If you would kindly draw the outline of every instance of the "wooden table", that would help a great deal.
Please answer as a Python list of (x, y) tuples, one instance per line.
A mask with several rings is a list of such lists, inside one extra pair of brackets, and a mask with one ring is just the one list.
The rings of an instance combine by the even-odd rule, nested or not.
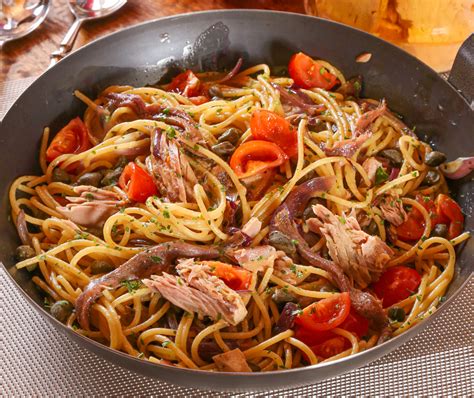
[[(102, 36), (141, 22), (175, 14), (213, 9), (250, 8), (271, 9), (304, 13), (303, 0), (129, 0), (127, 5), (113, 15), (98, 21), (92, 21), (84, 24), (76, 41), (74, 50), (85, 44)], [(6, 44), (1, 53), (1, 70), (0, 81), (24, 78), (41, 74), (49, 66), (49, 54), (56, 49), (67, 30), (73, 21), (73, 17), (68, 8), (66, 0), (53, 0), (53, 4), (47, 19), (37, 30), (26, 37)]]

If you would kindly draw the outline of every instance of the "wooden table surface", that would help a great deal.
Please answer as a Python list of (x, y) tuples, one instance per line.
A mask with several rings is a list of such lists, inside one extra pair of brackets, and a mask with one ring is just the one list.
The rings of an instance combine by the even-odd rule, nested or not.
[[(304, 13), (303, 0), (128, 0), (127, 4), (115, 14), (101, 20), (88, 22), (83, 25), (74, 46), (74, 50), (89, 42), (102, 36), (141, 22), (175, 14), (213, 9), (250, 8), (271, 9)], [(73, 21), (73, 17), (68, 8), (66, 0), (54, 0), (46, 21), (36, 31), (21, 39), (6, 43), (1, 51), (1, 70), (0, 81), (19, 79), (39, 75), (49, 66), (49, 54), (57, 49), (62, 38)]]

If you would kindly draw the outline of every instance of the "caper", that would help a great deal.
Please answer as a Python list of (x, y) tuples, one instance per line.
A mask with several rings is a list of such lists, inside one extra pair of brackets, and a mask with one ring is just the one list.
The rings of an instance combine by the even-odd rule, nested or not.
[(91, 265), (91, 273), (95, 275), (98, 274), (102, 274), (110, 272), (114, 270), (115, 268), (113, 265), (105, 261), (101, 260), (94, 260), (92, 264)]
[(86, 173), (79, 177), (77, 181), (76, 182), (77, 185), (87, 185), (91, 186), (98, 187), (103, 177), (103, 173), (96, 171), (98, 172), (94, 172)]
[(271, 297), (272, 297), (272, 299), (275, 303), (280, 304), (290, 302), (296, 302), (296, 298), (285, 289), (276, 288), (274, 292)]
[(51, 306), (50, 311), (51, 315), (55, 318), (61, 322), (65, 322), (67, 319), (71, 314), (73, 310), (73, 306), (67, 301), (65, 300), (61, 300), (56, 302)]
[(438, 151), (433, 151), (425, 155), (425, 164), (431, 167), (436, 167), (442, 164), (443, 163), (447, 160), (447, 156), (443, 153)]
[(438, 172), (433, 170), (429, 170), (431, 171), (428, 171), (424, 179), (423, 180), (422, 185), (432, 186), (440, 181), (440, 176)]
[(118, 168), (111, 170), (107, 171), (102, 179), (100, 183), (103, 187), (104, 186), (116, 185), (123, 171), (123, 167), (118, 167)]
[(56, 168), (53, 170), (52, 177), (52, 181), (56, 182), (69, 183), (71, 182), (71, 176), (64, 170), (60, 168)]
[(292, 256), (296, 253), (296, 246), (290, 238), (286, 235), (279, 231), (272, 231), (269, 235), (268, 239), (270, 244), (277, 249), (284, 251), (287, 255)]
[(223, 98), (223, 94), (220, 88), (216, 85), (213, 85), (209, 87), (208, 92), (211, 97)]
[(448, 233), (448, 229), (446, 224), (437, 224), (433, 229), (431, 232), (431, 236), (434, 237), (442, 237), (442, 238), (446, 237)]
[(238, 129), (233, 127), (228, 129), (225, 132), (220, 135), (218, 139), (218, 143), (229, 142), (235, 145), (238, 141), (241, 135), (241, 131)]
[(235, 150), (235, 146), (231, 143), (227, 141), (219, 143), (218, 143), (212, 146), (211, 148), (213, 152), (222, 157), (228, 156), (228, 155), (232, 154)]
[(379, 155), (384, 158), (389, 160), (393, 166), (394, 166), (398, 167), (402, 165), (403, 161), (403, 157), (400, 151), (396, 149), (385, 149), (380, 152)]
[(369, 224), (365, 227), (363, 228), (366, 233), (373, 236), (378, 235), (379, 231), (377, 223), (372, 219)]
[(404, 309), (399, 307), (391, 307), (388, 312), (389, 318), (393, 320), (393, 321), (402, 322), (405, 320), (406, 315)]
[(15, 256), (16, 260), (18, 261), (22, 261), (33, 257), (36, 255), (35, 251), (31, 246), (27, 245), (21, 245), (16, 249)]

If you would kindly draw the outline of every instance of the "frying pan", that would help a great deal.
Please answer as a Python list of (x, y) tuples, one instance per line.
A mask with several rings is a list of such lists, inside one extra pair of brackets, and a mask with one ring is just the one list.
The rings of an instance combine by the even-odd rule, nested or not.
[[(330, 21), (290, 13), (242, 10), (231, 10), (186, 14), (153, 21), (127, 29), (99, 40), (75, 52), (47, 71), (30, 86), (7, 113), (0, 127), (0, 187), (1, 197), (0, 220), (0, 260), (18, 288), (32, 305), (57, 329), (70, 338), (99, 355), (130, 370), (179, 385), (219, 390), (259, 390), (285, 388), (318, 382), (369, 363), (394, 349), (421, 331), (433, 319), (446, 309), (463, 287), (473, 270), (474, 240), (469, 240), (458, 254), (455, 278), (447, 294), (447, 300), (433, 316), (386, 343), (356, 355), (329, 363), (297, 369), (263, 373), (244, 374), (197, 371), (160, 365), (130, 357), (79, 335), (55, 320), (42, 306), (42, 297), (31, 281), (27, 270), (15, 270), (12, 254), (20, 242), (9, 218), (8, 187), (16, 176), (38, 172), (38, 150), (42, 129), (49, 125), (55, 132), (70, 119), (82, 113), (85, 107), (71, 95), (74, 89), (78, 89), (93, 97), (109, 84), (124, 84), (137, 85), (152, 84), (181, 67), (188, 67), (197, 70), (208, 70), (231, 66), (240, 55), (247, 65), (264, 62), (270, 65), (286, 65), (291, 54), (300, 51), (328, 60), (342, 70), (345, 76), (364, 75), (364, 96), (379, 99), (384, 97), (391, 108), (402, 115), (408, 126), (416, 125), (420, 137), (446, 153), (449, 159), (474, 154), (473, 126), (474, 114), (470, 107), (473, 96), (474, 48), (472, 37), (458, 57), (452, 79), (458, 86), (459, 92), (427, 66), (393, 45), (360, 31)], [(466, 213), (466, 230), (472, 230), (473, 182), (468, 176), (452, 185), (453, 193)], [(373, 54), (368, 63), (355, 63), (355, 57), (366, 52)]]

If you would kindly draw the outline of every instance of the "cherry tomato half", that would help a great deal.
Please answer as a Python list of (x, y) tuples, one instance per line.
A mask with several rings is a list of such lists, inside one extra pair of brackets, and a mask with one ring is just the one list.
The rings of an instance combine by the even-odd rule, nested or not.
[(322, 65), (305, 54), (300, 52), (292, 56), (289, 63), (288, 69), (290, 76), (298, 86), (307, 89), (314, 88), (316, 87), (328, 90), (335, 86), (339, 82), (336, 76), (332, 74), (325, 68)]
[(234, 152), (230, 160), (230, 166), (239, 178), (247, 178), (263, 172), (263, 171), (277, 167), (283, 164), (288, 158), (285, 152), (277, 145), (271, 142), (259, 140), (253, 140), (241, 144)]
[(212, 273), (224, 281), (225, 284), (230, 288), (237, 291), (240, 290), (247, 290), (250, 284), (252, 276), (252, 273), (240, 267), (234, 266), (229, 264), (216, 261), (206, 261), (205, 263), (210, 266)]
[(381, 300), (384, 308), (389, 307), (412, 295), (417, 289), (421, 282), (421, 277), (416, 270), (405, 266), (396, 266), (389, 268), (383, 273), (378, 281), (373, 285), (373, 289), (376, 294)]
[(297, 132), (285, 118), (273, 112), (263, 109), (259, 109), (253, 112), (250, 124), (252, 135), (256, 140), (262, 140), (272, 142), (278, 145), (289, 157), (293, 157), (297, 155)]
[(439, 214), (449, 220), (448, 237), (449, 239), (453, 239), (459, 235), (463, 232), (464, 220), (464, 216), (460, 207), (457, 202), (448, 196), (444, 194), (439, 194), (435, 202), (438, 213)]
[(129, 199), (138, 202), (144, 203), (148, 197), (158, 194), (158, 191), (153, 179), (148, 173), (135, 163), (130, 162), (124, 169), (119, 179), (119, 186), (126, 192)]
[(46, 158), (48, 162), (51, 162), (59, 156), (65, 154), (75, 154), (83, 152), (92, 147), (91, 146), (88, 136), (87, 128), (83, 122), (78, 116), (72, 120), (56, 134), (46, 151)]
[(296, 317), (295, 322), (297, 324), (308, 330), (315, 332), (326, 331), (339, 326), (345, 321), (349, 314), (351, 303), (349, 293), (346, 292), (342, 293), (336, 294), (329, 298), (323, 299), (312, 304), (303, 309), (302, 314)]
[(176, 92), (180, 94), (189, 98), (195, 105), (199, 105), (208, 101), (209, 101), (209, 97), (207, 95), (207, 91), (204, 86), (196, 75), (190, 70), (186, 70), (186, 71), (174, 77), (170, 84), (166, 87), (168, 91)]

